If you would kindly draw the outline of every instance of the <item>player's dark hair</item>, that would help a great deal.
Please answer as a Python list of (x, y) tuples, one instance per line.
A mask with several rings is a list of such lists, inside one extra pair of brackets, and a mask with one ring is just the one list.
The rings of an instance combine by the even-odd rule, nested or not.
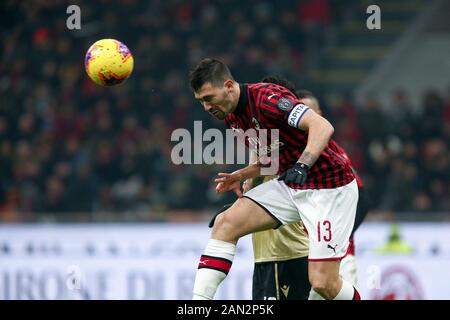
[(313, 93), (311, 91), (303, 89), (297, 90), (296, 89), (294, 84), (285, 78), (281, 76), (277, 75), (269, 75), (262, 78), (261, 82), (267, 83), (271, 83), (279, 85), (284, 87), (293, 93), (299, 98), (301, 99), (306, 98), (312, 98), (317, 99)]
[(297, 95), (295, 85), (291, 82), (285, 78), (281, 76), (277, 75), (266, 75), (268, 76), (264, 76), (261, 80), (261, 82), (267, 83), (271, 83), (279, 85), (284, 87), (290, 91), (294, 94)]
[(191, 89), (195, 92), (199, 90), (204, 84), (209, 82), (214, 86), (221, 86), (227, 80), (235, 80), (226, 64), (219, 60), (212, 58), (205, 58), (200, 62), (190, 74), (190, 83)]

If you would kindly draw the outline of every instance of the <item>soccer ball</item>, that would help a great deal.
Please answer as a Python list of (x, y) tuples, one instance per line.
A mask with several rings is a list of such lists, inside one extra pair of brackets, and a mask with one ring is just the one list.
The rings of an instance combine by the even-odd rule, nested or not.
[(111, 86), (119, 84), (123, 82), (131, 75), (134, 65), (134, 60), (130, 51), (126, 45), (119, 41), (114, 39), (101, 39), (103, 40), (96, 41), (88, 50), (85, 57), (85, 69), (89, 77), (97, 84), (105, 86)]

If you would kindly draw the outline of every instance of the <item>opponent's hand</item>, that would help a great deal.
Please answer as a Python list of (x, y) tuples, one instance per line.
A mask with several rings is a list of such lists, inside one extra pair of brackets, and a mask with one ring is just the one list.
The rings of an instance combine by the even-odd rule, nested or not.
[(307, 165), (302, 163), (296, 163), (293, 167), (284, 172), (278, 179), (279, 181), (283, 180), (286, 184), (293, 183), (297, 184), (302, 185), (305, 183), (308, 173), (308, 169), (309, 169)]
[(243, 194), (241, 190), (241, 175), (236, 173), (218, 173), (219, 178), (217, 178), (213, 181), (217, 183), (216, 190), (216, 192), (220, 193), (228, 191), (233, 191), (240, 199), (243, 195)]

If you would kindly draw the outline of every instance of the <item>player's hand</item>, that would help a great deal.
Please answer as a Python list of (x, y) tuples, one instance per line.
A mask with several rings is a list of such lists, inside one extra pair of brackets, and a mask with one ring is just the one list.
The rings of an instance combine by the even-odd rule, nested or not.
[(243, 182), (242, 189), (243, 193), (245, 193), (251, 189), (252, 187), (253, 189), (253, 179), (249, 178), (251, 179), (247, 179)]
[(217, 178), (213, 181), (217, 183), (216, 190), (216, 192), (220, 193), (228, 191), (233, 191), (240, 199), (243, 195), (243, 194), (241, 190), (241, 176), (240, 174), (232, 173), (218, 173), (219, 178)]
[(286, 184), (294, 183), (295, 184), (302, 185), (305, 183), (308, 173), (308, 169), (309, 169), (307, 165), (302, 163), (296, 163), (293, 167), (284, 172), (278, 179), (279, 181), (283, 180)]

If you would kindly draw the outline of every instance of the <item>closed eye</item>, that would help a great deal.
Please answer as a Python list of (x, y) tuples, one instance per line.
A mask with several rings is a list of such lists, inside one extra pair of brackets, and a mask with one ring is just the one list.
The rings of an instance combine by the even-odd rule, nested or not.
[(212, 95), (208, 95), (200, 98), (195, 98), (200, 102), (211, 102), (213, 98), (213, 96)]

